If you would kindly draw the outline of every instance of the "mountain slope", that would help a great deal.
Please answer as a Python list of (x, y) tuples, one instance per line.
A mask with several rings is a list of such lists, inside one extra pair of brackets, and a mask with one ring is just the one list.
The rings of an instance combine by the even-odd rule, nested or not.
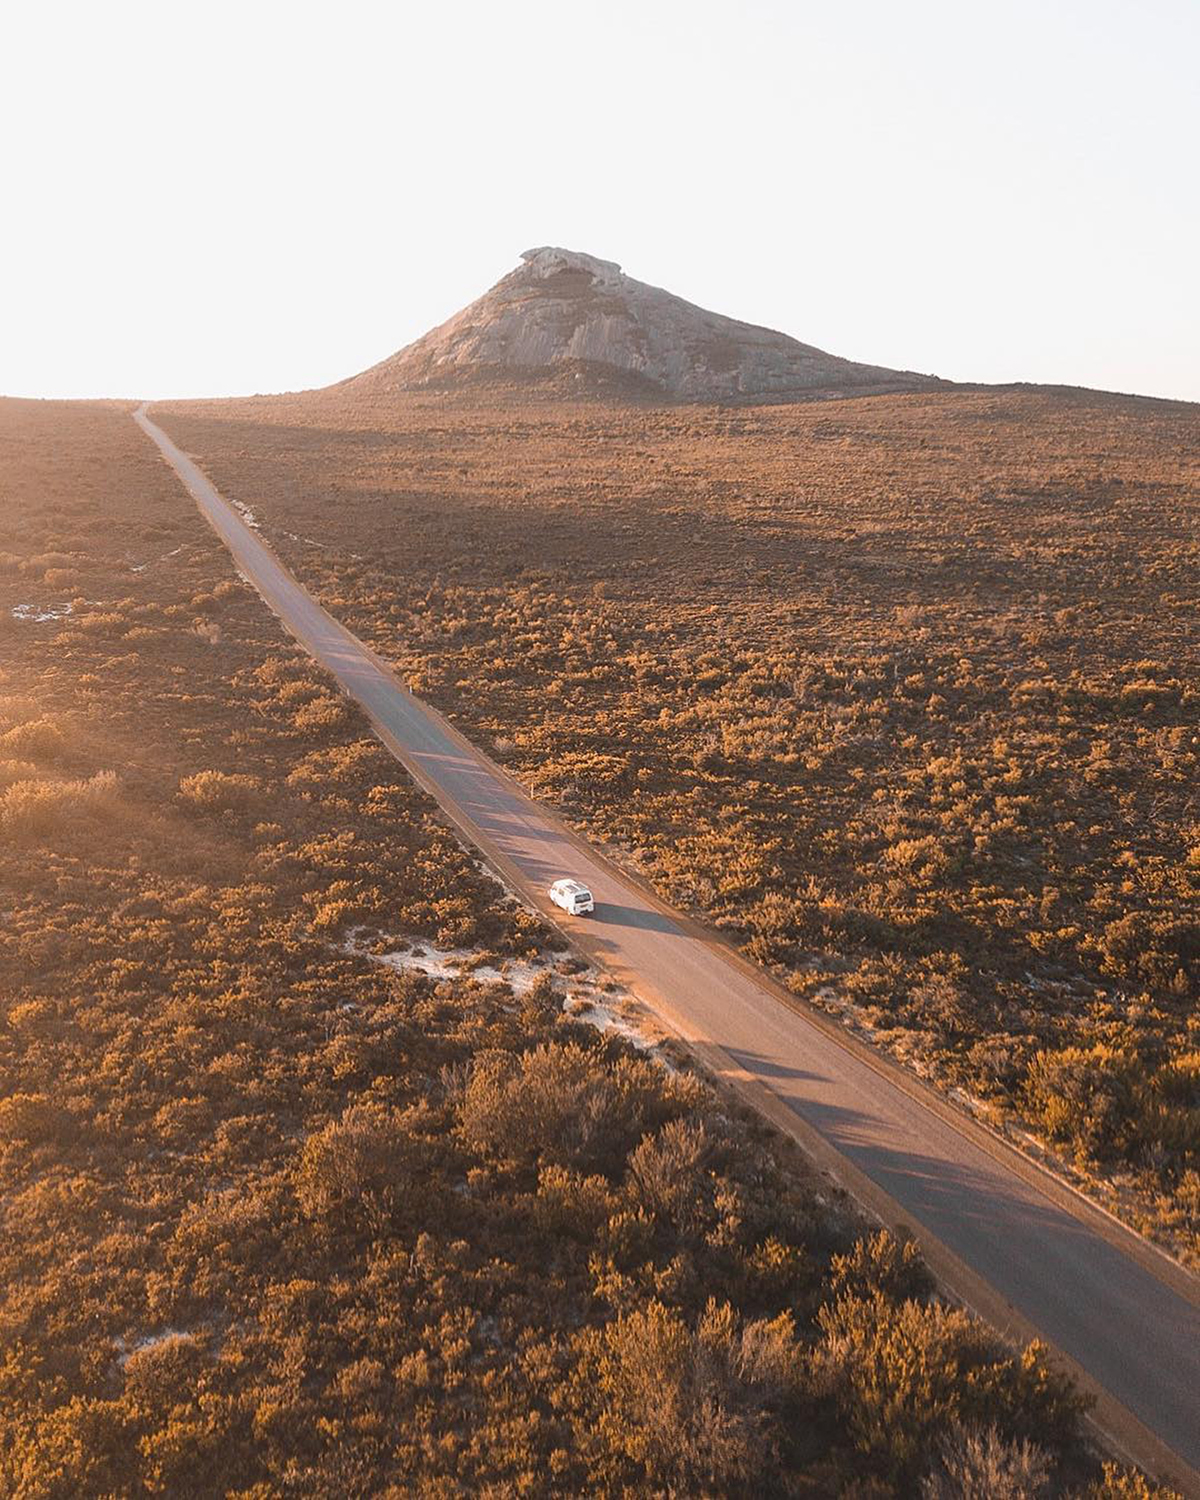
[(618, 264), (562, 248), (544, 247), (524, 252), (521, 265), (461, 312), (375, 367), (344, 383), (343, 388), (389, 391), (481, 380), (528, 380), (539, 375), (610, 384), (615, 380), (630, 388), (683, 401), (771, 398), (783, 400), (815, 392), (924, 390), (943, 384), (934, 378), (845, 360), (776, 332), (712, 313), (624, 274)]

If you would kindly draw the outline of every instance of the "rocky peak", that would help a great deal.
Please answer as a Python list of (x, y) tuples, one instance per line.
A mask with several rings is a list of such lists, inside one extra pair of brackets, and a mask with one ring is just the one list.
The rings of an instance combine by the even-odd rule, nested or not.
[(589, 276), (594, 284), (615, 286), (622, 281), (621, 268), (617, 263), (603, 260), (585, 253), (568, 250), (560, 247), (540, 247), (523, 252), (520, 257), (527, 269), (527, 274), (543, 281), (566, 272), (581, 272)]
[(920, 389), (939, 384), (929, 377), (844, 360), (782, 334), (714, 314), (624, 274), (619, 264), (566, 248), (545, 246), (523, 252), (520, 265), (473, 304), (392, 357), (347, 384), (378, 390), (399, 390), (480, 381), (498, 382), (567, 376), (670, 400), (697, 401), (796, 399), (812, 394)]

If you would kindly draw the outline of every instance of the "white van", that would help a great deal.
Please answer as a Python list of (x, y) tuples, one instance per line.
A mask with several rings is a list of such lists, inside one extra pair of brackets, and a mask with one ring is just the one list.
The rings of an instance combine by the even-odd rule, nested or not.
[(548, 890), (551, 900), (569, 914), (576, 915), (594, 912), (594, 902), (591, 891), (574, 879), (564, 878), (556, 881)]

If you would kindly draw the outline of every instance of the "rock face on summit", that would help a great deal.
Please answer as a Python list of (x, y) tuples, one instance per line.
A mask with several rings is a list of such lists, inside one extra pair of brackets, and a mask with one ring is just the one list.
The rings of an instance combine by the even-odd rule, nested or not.
[(483, 379), (526, 378), (542, 373), (623, 380), (631, 387), (683, 401), (789, 398), (820, 392), (928, 389), (941, 383), (934, 378), (847, 361), (773, 331), (720, 316), (625, 275), (618, 264), (562, 248), (544, 247), (524, 252), (521, 265), (474, 303), (397, 354), (345, 384), (374, 390), (409, 389)]

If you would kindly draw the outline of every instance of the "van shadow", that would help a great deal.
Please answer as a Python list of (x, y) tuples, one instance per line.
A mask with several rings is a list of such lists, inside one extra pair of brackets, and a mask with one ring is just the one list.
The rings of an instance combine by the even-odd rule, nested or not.
[(681, 936), (683, 931), (670, 919), (650, 909), (612, 903), (598, 902), (590, 920), (600, 925), (621, 926)]

